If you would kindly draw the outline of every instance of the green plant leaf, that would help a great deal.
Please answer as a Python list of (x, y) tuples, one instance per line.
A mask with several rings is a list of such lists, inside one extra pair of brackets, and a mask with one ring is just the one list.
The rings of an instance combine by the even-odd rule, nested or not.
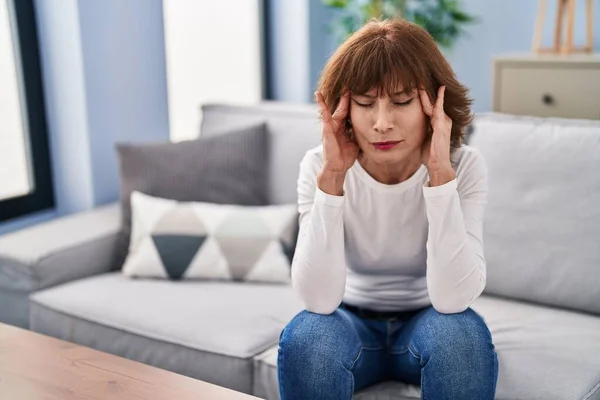
[(364, 16), (364, 19), (367, 20), (371, 19), (373, 16), (374, 9), (373, 4), (369, 3), (362, 5), (360, 8), (361, 11)]
[(461, 23), (469, 23), (473, 21), (474, 19), (475, 18), (461, 11), (452, 10), (449, 14), (454, 20), (455, 21)]
[(323, 4), (326, 6), (334, 8), (346, 8), (350, 2), (352, 0), (322, 0)]
[(450, 48), (462, 37), (468, 35), (464, 27), (480, 21), (477, 17), (469, 14), (461, 7), (459, 0), (322, 0), (323, 4), (340, 10), (334, 22), (340, 33), (341, 40), (344, 40), (367, 21), (374, 17), (380, 17), (384, 19), (399, 17), (415, 22), (429, 32), (436, 42), (442, 47)]

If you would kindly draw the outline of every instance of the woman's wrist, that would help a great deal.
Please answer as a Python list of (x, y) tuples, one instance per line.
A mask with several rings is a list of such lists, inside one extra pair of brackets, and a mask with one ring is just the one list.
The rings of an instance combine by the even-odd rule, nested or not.
[(343, 185), (345, 178), (345, 173), (335, 172), (322, 169), (317, 176), (317, 187), (322, 191), (327, 194), (335, 196), (343, 196)]
[(456, 179), (456, 174), (454, 170), (450, 167), (445, 169), (434, 171), (429, 172), (430, 184), (431, 187), (440, 186), (445, 184), (455, 179)]

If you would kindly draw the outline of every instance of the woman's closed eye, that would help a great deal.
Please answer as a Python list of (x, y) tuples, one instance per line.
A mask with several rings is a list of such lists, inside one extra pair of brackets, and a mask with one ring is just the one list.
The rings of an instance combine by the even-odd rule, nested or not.
[[(392, 103), (396, 106), (400, 106), (400, 107), (409, 105), (413, 100), (415, 98), (412, 98), (404, 102), (394, 102)], [(366, 108), (369, 108), (374, 106), (374, 103), (361, 103), (355, 100), (354, 101), (358, 106)]]

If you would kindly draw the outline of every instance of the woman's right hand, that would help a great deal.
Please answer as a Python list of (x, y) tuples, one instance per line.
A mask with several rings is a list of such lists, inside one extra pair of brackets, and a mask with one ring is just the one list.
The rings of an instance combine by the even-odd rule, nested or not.
[[(359, 147), (355, 140), (348, 137), (346, 133), (345, 119), (348, 115), (350, 94), (348, 90), (342, 97), (332, 116), (320, 92), (315, 93), (316, 99), (321, 111), (322, 121), (323, 164), (319, 180), (321, 181), (319, 185), (320, 189), (331, 194), (336, 194), (341, 195), (341, 191), (346, 172), (350, 169), (358, 157), (359, 151)], [(330, 190), (324, 190), (323, 186)]]

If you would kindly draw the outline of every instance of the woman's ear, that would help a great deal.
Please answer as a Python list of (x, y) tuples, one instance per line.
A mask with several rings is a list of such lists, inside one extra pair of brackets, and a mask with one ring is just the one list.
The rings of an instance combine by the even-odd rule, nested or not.
[(353, 134), (351, 120), (349, 116), (348, 115), (345, 119), (345, 132), (349, 139), (353, 139)]

